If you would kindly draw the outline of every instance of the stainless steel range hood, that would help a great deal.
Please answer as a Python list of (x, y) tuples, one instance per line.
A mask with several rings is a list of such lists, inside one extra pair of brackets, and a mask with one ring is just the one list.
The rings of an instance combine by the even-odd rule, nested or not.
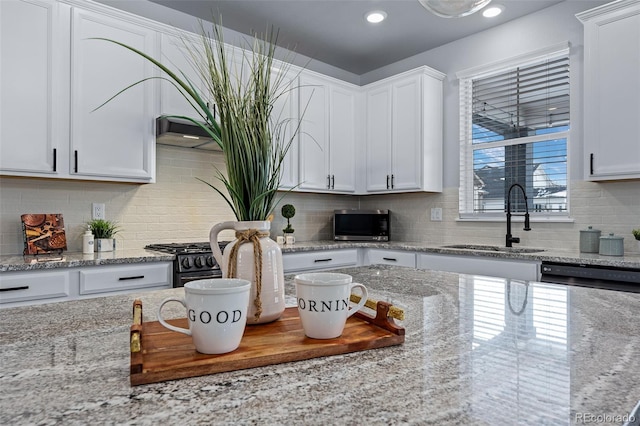
[(158, 117), (156, 120), (156, 140), (157, 144), (205, 150), (214, 151), (221, 151), (219, 145), (201, 128), (190, 121), (173, 117)]

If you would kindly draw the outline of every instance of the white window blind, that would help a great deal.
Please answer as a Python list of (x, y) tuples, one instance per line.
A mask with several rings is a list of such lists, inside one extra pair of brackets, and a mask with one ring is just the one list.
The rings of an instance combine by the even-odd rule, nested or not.
[[(460, 78), (460, 135), (461, 141), (460, 218), (504, 215), (507, 191), (511, 185), (519, 183), (527, 193), (529, 211), (534, 214), (567, 216), (568, 212), (567, 148), (570, 125), (570, 76), (568, 47), (531, 58), (520, 58), (508, 64), (463, 72)], [(513, 211), (524, 211), (524, 200), (519, 190), (511, 193)]]

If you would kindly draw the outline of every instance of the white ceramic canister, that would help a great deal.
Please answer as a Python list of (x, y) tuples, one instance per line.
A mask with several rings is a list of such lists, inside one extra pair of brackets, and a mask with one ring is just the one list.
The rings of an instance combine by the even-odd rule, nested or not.
[(624, 238), (620, 236), (615, 236), (614, 233), (611, 233), (607, 236), (600, 237), (599, 255), (616, 256), (624, 256)]
[(598, 253), (600, 243), (601, 231), (593, 228), (592, 226), (588, 226), (587, 230), (580, 230), (580, 252), (585, 253)]

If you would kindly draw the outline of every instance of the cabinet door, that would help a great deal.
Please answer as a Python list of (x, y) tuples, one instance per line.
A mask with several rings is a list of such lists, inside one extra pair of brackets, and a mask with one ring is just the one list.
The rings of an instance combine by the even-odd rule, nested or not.
[(392, 97), (391, 86), (386, 85), (371, 90), (367, 92), (366, 133), (366, 190), (374, 192), (379, 191), (387, 191), (390, 187), (391, 163), (391, 150), (392, 128), (391, 124), (392, 116), (392, 108), (391, 103)]
[(17, 306), (19, 301), (23, 305), (28, 304), (43, 303), (50, 302), (49, 298), (62, 300), (67, 299), (72, 295), (71, 286), (70, 275), (67, 270), (57, 270), (55, 271), (30, 271), (7, 273), (0, 274), (0, 305)]
[[(179, 34), (161, 34), (161, 55), (160, 62), (176, 74), (181, 79), (186, 82), (186, 78), (191, 82), (202, 97), (206, 99), (204, 88), (200, 74), (194, 66), (193, 60), (190, 57), (189, 49), (193, 49), (193, 51), (198, 51), (202, 43), (195, 34), (191, 37), (185, 33)], [(162, 115), (177, 115), (198, 118), (198, 114), (187, 99), (183, 96), (181, 91), (175, 85), (168, 81), (162, 80), (160, 83), (160, 102)]]
[[(274, 142), (284, 145), (289, 144), (289, 149), (282, 164), (280, 189), (290, 189), (295, 187), (299, 182), (298, 164), (299, 162), (298, 141), (299, 135), (296, 133), (298, 125), (298, 90), (299, 82), (297, 72), (290, 70), (283, 70), (279, 67), (274, 67), (272, 74), (272, 82), (282, 81), (280, 85), (282, 92), (274, 104), (271, 117), (271, 125)], [(281, 75), (282, 71), (286, 74)]]
[(300, 188), (314, 190), (329, 190), (328, 166), (329, 156), (329, 94), (327, 82), (318, 78), (303, 74), (300, 78), (300, 109), (302, 116), (299, 139), (300, 165)]
[(597, 17), (585, 24), (585, 134), (587, 173), (590, 180), (598, 180), (640, 178), (640, 87), (640, 4), (636, 4), (623, 9), (613, 8), (613, 11)]
[(155, 82), (151, 80), (128, 89), (110, 102), (96, 110), (102, 104), (123, 89), (145, 78), (154, 76), (157, 72), (151, 63), (138, 55), (118, 45), (101, 40), (93, 40), (92, 37), (103, 37), (121, 42), (156, 57), (155, 32), (140, 25), (123, 20), (74, 8), (72, 39), (71, 164), (71, 173), (78, 176), (98, 176), (102, 179), (109, 178), (116, 180), (148, 182), (154, 178), (155, 136), (153, 130), (155, 117), (157, 113), (155, 106)]
[(69, 32), (70, 6), (47, 0), (1, 0), (0, 6), (0, 169), (3, 174), (28, 175), (56, 175), (61, 168), (60, 158), (66, 154), (68, 145), (68, 84)]
[(393, 84), (393, 98), (392, 102), (393, 108), (392, 115), (393, 119), (392, 132), (392, 147), (391, 188), (395, 191), (417, 190), (421, 188), (422, 133), (421, 104), (422, 99), (421, 90), (421, 77), (419, 75), (409, 77)]
[(329, 164), (330, 186), (332, 190), (339, 192), (355, 192), (356, 180), (355, 148), (356, 144), (356, 93), (352, 90), (333, 85), (330, 90), (330, 116), (329, 120), (330, 128), (330, 157)]
[(358, 249), (344, 249), (340, 250), (334, 250), (318, 251), (299, 253), (283, 253), (283, 266), (285, 273), (289, 273), (301, 271), (315, 271), (340, 268), (357, 266), (358, 262)]

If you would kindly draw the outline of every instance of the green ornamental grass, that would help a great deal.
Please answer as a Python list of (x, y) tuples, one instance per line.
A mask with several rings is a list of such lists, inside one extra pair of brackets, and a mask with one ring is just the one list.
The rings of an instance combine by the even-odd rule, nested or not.
[(134, 83), (113, 96), (105, 104), (126, 90), (149, 79), (157, 78), (171, 82), (189, 102), (200, 117), (171, 116), (188, 120), (204, 129), (221, 148), (225, 159), (226, 171), (216, 170), (216, 178), (223, 183), (226, 193), (207, 181), (197, 178), (219, 193), (229, 205), (238, 220), (243, 221), (267, 220), (277, 202), (276, 195), (281, 179), (281, 173), (284, 159), (299, 129), (300, 121), (294, 123), (293, 130), (286, 134), (290, 119), (273, 116), (273, 109), (278, 99), (289, 94), (294, 88), (286, 77), (290, 70), (289, 61), (280, 63), (274, 69), (274, 60), (277, 32), (271, 31), (263, 38), (255, 34), (249, 47), (244, 49), (242, 64), (239, 68), (234, 65), (233, 57), (224, 46), (221, 25), (213, 24), (213, 32), (208, 32), (200, 21), (200, 43), (194, 43), (182, 37), (186, 56), (207, 87), (208, 94), (215, 104), (217, 117), (199, 92), (183, 71), (174, 72), (155, 59), (136, 49), (120, 42), (102, 38), (97, 39), (115, 43), (149, 60), (165, 72), (168, 77), (151, 77)]

